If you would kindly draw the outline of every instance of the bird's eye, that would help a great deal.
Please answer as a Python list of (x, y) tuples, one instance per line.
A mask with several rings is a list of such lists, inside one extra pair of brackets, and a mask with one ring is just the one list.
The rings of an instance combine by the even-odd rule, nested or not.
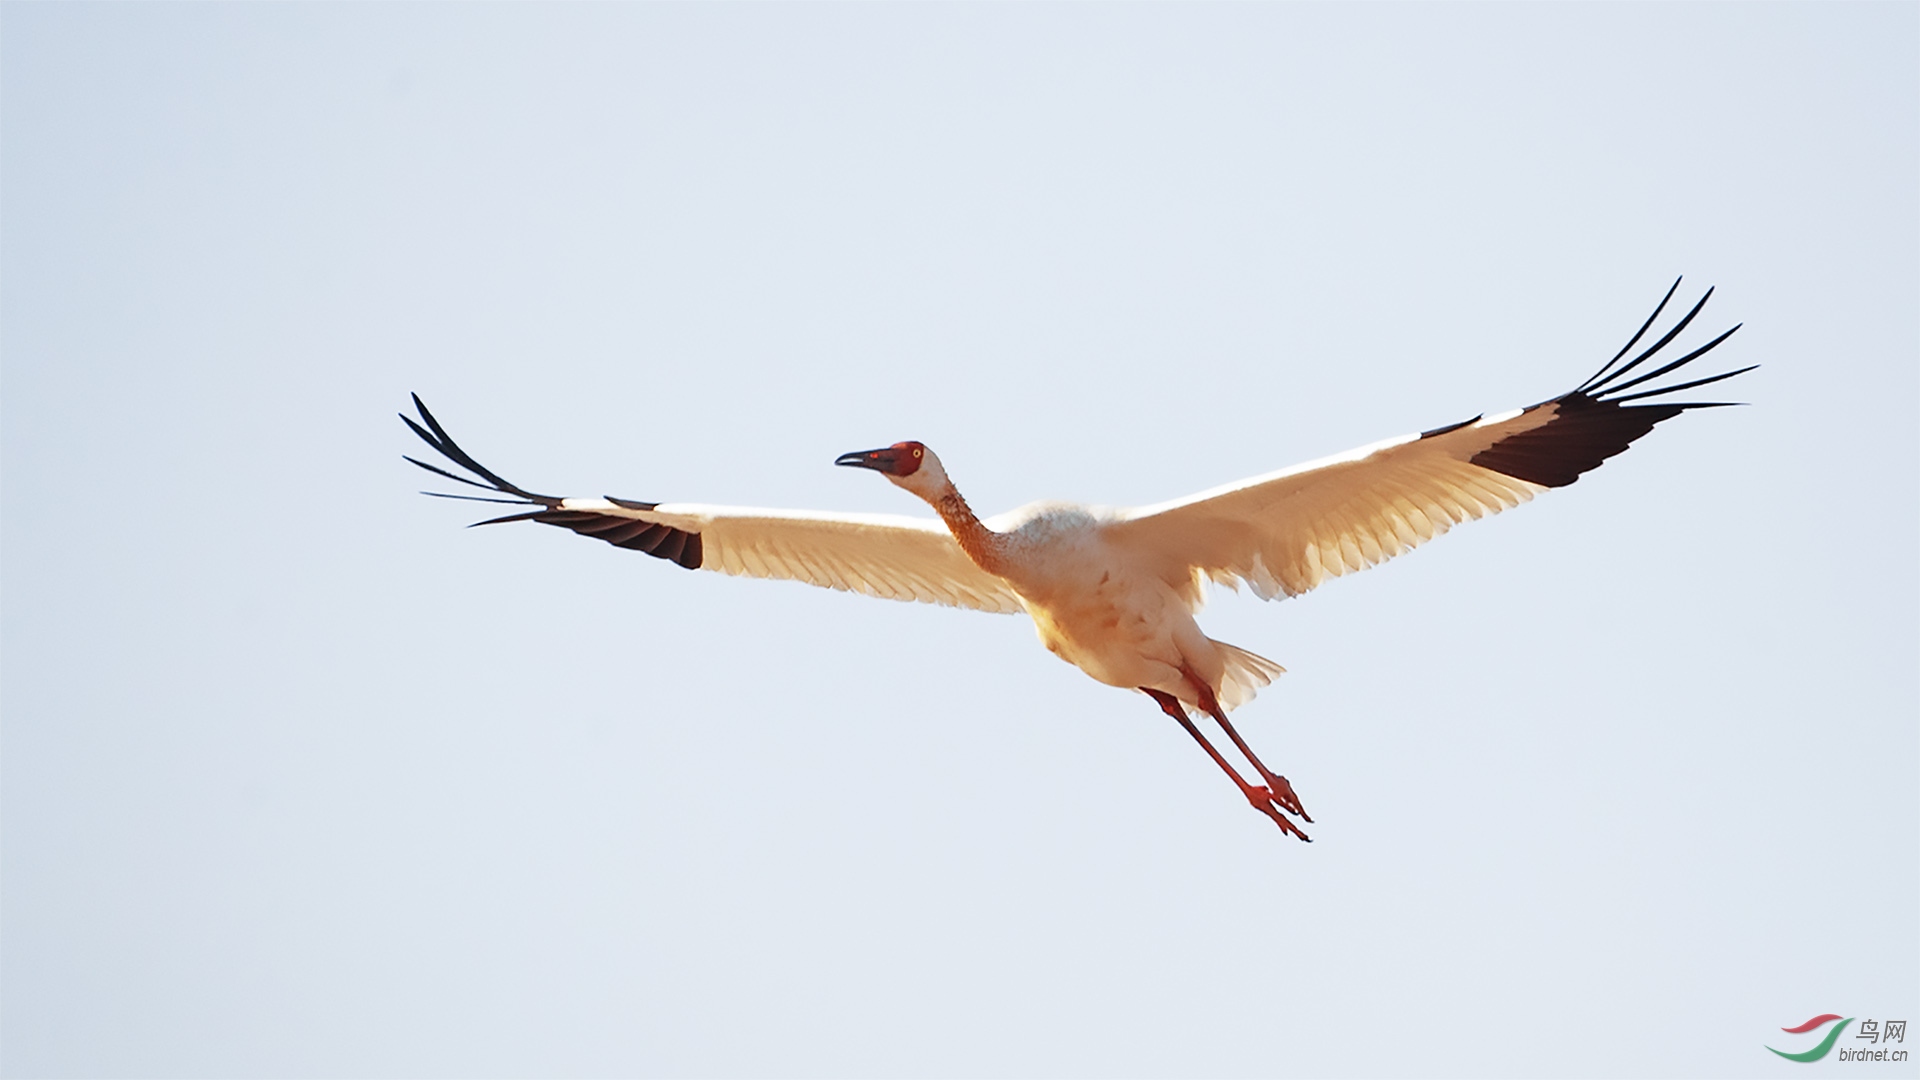
[(915, 458), (920, 458), (922, 455), (922, 449), (915, 449), (913, 453)]

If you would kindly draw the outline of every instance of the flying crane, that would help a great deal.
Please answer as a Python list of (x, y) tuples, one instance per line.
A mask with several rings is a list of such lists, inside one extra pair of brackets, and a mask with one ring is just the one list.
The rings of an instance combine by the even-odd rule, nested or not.
[[(691, 569), (797, 581), (872, 596), (1031, 616), (1044, 647), (1104, 684), (1145, 693), (1198, 743), (1257, 811), (1300, 840), (1310, 839), (1297, 822), (1313, 823), (1288, 780), (1265, 765), (1227, 717), (1285, 670), (1278, 663), (1204, 635), (1195, 621), (1206, 582), (1248, 587), (1263, 600), (1301, 595), (1327, 579), (1368, 568), (1433, 539), (1460, 523), (1516, 506), (1549, 488), (1569, 485), (1670, 417), (1728, 402), (1674, 402), (1665, 396), (1742, 375), (1754, 366), (1649, 389), (1634, 389), (1669, 375), (1726, 341), (1738, 325), (1674, 360), (1654, 360), (1701, 312), (1713, 290), (1648, 347), (1625, 360), (1650, 331), (1679, 287), (1679, 280), (1618, 354), (1572, 391), (1532, 406), (1406, 435), (1153, 506), (1119, 510), (1056, 502), (1036, 503), (984, 521), (975, 515), (930, 447), (911, 441), (841, 455), (834, 464), (872, 470), (929, 504), (938, 518), (781, 510), (537, 494), (509, 482), (481, 465), (454, 442), (416, 394), (417, 419), (401, 417), (418, 436), (469, 477), (412, 457), (405, 459), (448, 480), (491, 491), (486, 496), (425, 492), (436, 496), (534, 507), (475, 525), (527, 521), (558, 526)], [(1249, 781), (1195, 723), (1210, 716), (1257, 775)]]

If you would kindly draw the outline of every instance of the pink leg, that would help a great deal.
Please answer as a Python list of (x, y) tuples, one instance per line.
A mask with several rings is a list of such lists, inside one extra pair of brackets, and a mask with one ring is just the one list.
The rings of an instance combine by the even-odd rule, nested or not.
[(1259, 773), (1272, 793), (1274, 798), (1283, 808), (1311, 824), (1313, 820), (1305, 811), (1286, 778), (1275, 774), (1264, 765), (1230, 723), (1214, 692), (1189, 669), (1183, 666), (1182, 673), (1197, 692), (1202, 706), (1220, 725), (1235, 745)]
[(1301, 829), (1286, 818), (1274, 801), (1274, 796), (1269, 789), (1247, 783), (1188, 718), (1178, 699), (1161, 691), (1143, 687), (1142, 691), (1154, 699), (1166, 713), (1180, 723), (1183, 727), (1233, 781), (1251, 805), (1274, 821), (1282, 830), (1308, 842), (1310, 838)]

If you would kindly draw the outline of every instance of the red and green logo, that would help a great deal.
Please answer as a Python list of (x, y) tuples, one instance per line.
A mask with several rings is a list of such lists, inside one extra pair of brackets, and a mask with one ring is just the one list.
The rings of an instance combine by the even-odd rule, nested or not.
[(1814, 1017), (1799, 1025), (1781, 1029), (1787, 1033), (1799, 1035), (1814, 1031), (1837, 1020), (1838, 1024), (1830, 1028), (1818, 1044), (1803, 1052), (1791, 1053), (1769, 1047), (1765, 1047), (1785, 1059), (1802, 1063), (1821, 1060), (1830, 1052), (1843, 1031), (1853, 1018), (1842, 1018), (1836, 1014), (1823, 1014)]

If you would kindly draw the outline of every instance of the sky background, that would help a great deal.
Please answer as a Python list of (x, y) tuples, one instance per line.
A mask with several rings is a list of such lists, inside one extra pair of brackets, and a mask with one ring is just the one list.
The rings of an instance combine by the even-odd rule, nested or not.
[[(0, 1070), (11, 1076), (1030, 1075), (1820, 1075), (1766, 1052), (1809, 1015), (1920, 1019), (1920, 452), (1920, 9), (1912, 5), (1319, 6), (7, 5), (0, 9), (0, 646)], [(1565, 391), (1614, 353), (1679, 273), (1682, 300), (1719, 288), (1687, 343), (1744, 321), (1715, 362), (1764, 365), (1725, 389), (1752, 407), (1686, 415), (1568, 489), (1295, 601), (1218, 594), (1202, 626), (1291, 669), (1238, 719), (1317, 817), (1311, 847), (1281, 838), (1146, 699), (1100, 686), (1044, 653), (1027, 621), (695, 573), (546, 528), (461, 529), (476, 508), (422, 498), (398, 412), (416, 390), (479, 459), (523, 485), (570, 494), (913, 514), (922, 507), (834, 455), (905, 438), (929, 443), (982, 514), (1043, 497), (1137, 505)]]

